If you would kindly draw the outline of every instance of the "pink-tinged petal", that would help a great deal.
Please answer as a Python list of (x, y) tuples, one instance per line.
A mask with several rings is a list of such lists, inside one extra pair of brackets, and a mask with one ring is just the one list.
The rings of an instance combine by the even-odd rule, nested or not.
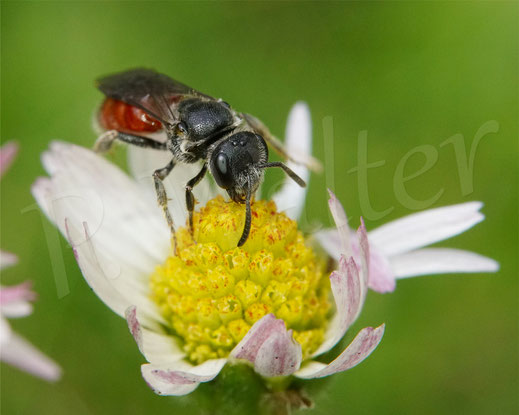
[[(388, 260), (376, 247), (372, 245), (370, 240), (369, 270), (368, 287), (373, 290), (382, 293), (394, 291), (396, 285), (395, 280), (395, 276)], [(338, 261), (341, 254), (340, 241), (337, 229), (326, 229), (316, 233), (315, 236), (319, 243), (331, 257)], [(351, 235), (351, 244), (355, 259), (360, 263), (359, 257), (360, 253), (359, 243), (356, 235)]]
[[(312, 149), (312, 128), (310, 112), (308, 106), (303, 102), (298, 102), (292, 108), (289, 114), (286, 129), (284, 146), (287, 153), (299, 160), (304, 160), (311, 157)], [(303, 164), (297, 164), (288, 160), (287, 165), (306, 182), (307, 187), (303, 188), (293, 181), (290, 177), (286, 176), (282, 188), (271, 197), (275, 202), (279, 211), (284, 211), (291, 219), (298, 220), (303, 209), (310, 176), (308, 168)]]
[(380, 253), (374, 246), (370, 246), (369, 267), (369, 272), (368, 287), (376, 292), (383, 293), (394, 291), (396, 287), (395, 276), (390, 263), (387, 258)]
[(55, 362), (46, 356), (24, 339), (16, 334), (12, 333), (8, 342), (2, 344), (0, 352), (0, 359), (5, 362), (35, 376), (39, 377), (48, 381), (57, 381), (61, 376), (61, 369)]
[(127, 309), (125, 314), (130, 331), (136, 342), (140, 351), (144, 355), (148, 362), (158, 365), (168, 364), (172, 362), (176, 362), (185, 357), (185, 353), (181, 349), (177, 343), (177, 341), (173, 336), (147, 329), (140, 324), (136, 306), (131, 306)]
[(389, 257), (423, 247), (459, 234), (467, 230), (484, 219), (484, 215), (479, 212), (483, 205), (481, 202), (470, 202), (461, 204), (433, 209), (407, 216), (384, 225), (370, 232), (369, 238), (383, 254)]
[(491, 259), (472, 252), (462, 250), (446, 248), (426, 248), (395, 256), (390, 259), (392, 267), (397, 278), (407, 278), (415, 276), (436, 274), (453, 273), (466, 273), (495, 272), (499, 270), (499, 264), (495, 261)]
[(209, 360), (197, 366), (192, 366), (183, 361), (179, 361), (168, 365), (158, 365), (146, 364), (141, 366), (141, 372), (143, 377), (147, 383), (154, 392), (160, 395), (168, 395), (179, 396), (188, 394), (195, 390), (200, 383), (213, 380), (219, 373), (227, 361), (226, 359)]
[(353, 253), (351, 245), (350, 229), (349, 229), (347, 217), (342, 205), (331, 190), (328, 190), (330, 197), (328, 202), (331, 213), (337, 228), (340, 244), (340, 253), (346, 257), (351, 257)]
[(368, 239), (366, 230), (364, 222), (362, 216), (360, 219), (361, 224), (357, 231), (357, 239), (359, 243), (360, 252), (361, 268), (360, 276), (361, 280), (362, 297), (362, 304), (367, 293), (368, 281), (369, 277), (370, 255), (370, 251)]
[[(368, 287), (376, 291), (381, 293), (394, 291), (395, 287), (395, 277), (388, 260), (385, 256), (380, 253), (378, 249), (370, 244), (369, 269)], [(327, 229), (316, 233), (315, 236), (319, 243), (331, 257), (338, 261), (341, 254), (340, 242), (337, 230), (333, 229)], [(360, 263), (359, 254), (360, 256), (360, 247), (356, 235), (351, 235), (351, 244), (355, 259)]]
[(370, 355), (380, 342), (384, 333), (385, 326), (384, 324), (376, 328), (369, 327), (362, 329), (349, 346), (334, 360), (329, 365), (319, 364), (312, 364), (305, 366), (294, 375), (304, 379), (321, 378), (350, 369), (359, 364)]
[(18, 144), (12, 141), (4, 144), (0, 149), (0, 177), (6, 172), (12, 163), (18, 151)]
[(18, 259), (16, 255), (5, 251), (0, 251), (0, 270), (1, 270), (14, 265), (18, 262)]
[(230, 357), (234, 359), (240, 359), (247, 360), (254, 365), (256, 372), (264, 376), (270, 377), (277, 376), (288, 375), (298, 370), (301, 363), (302, 357), (301, 346), (293, 338), (291, 330), (287, 331), (283, 320), (275, 318), (274, 314), (268, 314), (254, 324), (245, 336), (231, 352)]
[(361, 281), (357, 265), (352, 257), (348, 259), (341, 257), (339, 264), (339, 270), (332, 272), (330, 279), (332, 291), (336, 305), (336, 313), (329, 325), (326, 332), (324, 341), (312, 356), (317, 356), (328, 351), (339, 342), (358, 315), (362, 307), (361, 286)]
[(125, 312), (125, 318), (126, 318), (129, 330), (137, 344), (139, 349), (142, 353), (142, 346), (143, 342), (142, 337), (142, 329), (139, 322), (137, 318), (137, 312), (135, 306), (129, 306)]
[(300, 344), (294, 340), (292, 330), (287, 331), (274, 332), (263, 344), (258, 351), (254, 364), (256, 372), (265, 377), (286, 376), (291, 375), (300, 368), (302, 357), (302, 349)]
[(332, 291), (336, 304), (336, 313), (325, 334), (325, 340), (313, 355), (316, 356), (330, 350), (344, 335), (348, 329), (357, 318), (361, 311), (367, 294), (368, 286), (368, 275), (370, 250), (365, 227), (361, 217), (361, 225), (358, 230), (356, 236), (358, 242), (359, 250), (357, 257), (360, 261), (360, 267), (351, 256), (348, 260), (344, 255), (339, 261), (339, 270), (332, 273), (330, 277)]
[(274, 318), (276, 317), (272, 314), (268, 314), (256, 322), (244, 337), (232, 351), (230, 356), (237, 359), (243, 359), (248, 360), (253, 363), (259, 350), (263, 344), (274, 332), (283, 330), (285, 327), (283, 320)]

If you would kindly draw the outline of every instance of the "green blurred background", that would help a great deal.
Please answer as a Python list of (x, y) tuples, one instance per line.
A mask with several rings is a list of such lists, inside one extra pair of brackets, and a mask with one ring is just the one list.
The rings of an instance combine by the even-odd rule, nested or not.
[[(71, 293), (58, 299), (42, 222), (28, 188), (43, 171), (38, 157), (52, 139), (62, 139), (90, 147), (96, 137), (91, 128), (92, 115), (101, 98), (92, 81), (100, 75), (137, 66), (152, 67), (260, 117), (281, 137), (289, 107), (297, 100), (306, 100), (312, 111), (316, 156), (325, 159), (322, 119), (333, 116), (334, 133), (333, 175), (312, 176), (305, 222), (330, 224), (324, 187), (333, 183), (355, 226), (361, 213), (356, 175), (346, 172), (357, 164), (357, 133), (367, 129), (369, 161), (385, 160), (385, 165), (369, 171), (369, 196), (375, 210), (394, 209), (378, 221), (367, 218), (368, 230), (412, 211), (400, 203), (393, 188), (393, 174), (403, 156), (418, 145), (430, 144), (438, 150), (438, 161), (430, 170), (407, 184), (408, 193), (423, 201), (445, 188), (434, 207), (478, 199), (485, 202), (486, 221), (465, 234), (441, 245), (470, 249), (498, 260), (502, 269), (495, 275), (436, 276), (400, 281), (395, 294), (370, 293), (364, 311), (348, 338), (360, 327), (387, 322), (386, 336), (374, 354), (354, 370), (335, 376), (318, 399), (315, 413), (460, 414), (516, 413), (518, 409), (518, 112), (518, 2), (293, 2), (279, 3), (257, 2), (1, 2), (1, 131), (2, 141), (17, 139), (22, 146), (18, 159), (2, 181), (1, 248), (17, 253), (22, 262), (2, 274), (3, 285), (31, 279), (39, 296), (33, 316), (12, 322), (12, 326), (62, 365), (65, 377), (57, 384), (48, 384), (2, 364), (1, 371), (2, 414), (89, 414), (194, 413), (182, 400), (155, 396), (141, 378), (139, 367), (144, 361), (127, 330), (126, 323), (104, 306), (86, 285), (64, 240), (61, 244)], [(483, 137), (475, 156), (473, 193), (462, 195), (453, 147), (439, 145), (454, 134), (462, 133), (468, 149), (481, 125), (492, 119), (499, 124), (499, 132)], [(424, 162), (420, 155), (410, 159), (406, 172), (416, 171)], [(269, 173), (266, 186), (279, 182), (281, 176)]]

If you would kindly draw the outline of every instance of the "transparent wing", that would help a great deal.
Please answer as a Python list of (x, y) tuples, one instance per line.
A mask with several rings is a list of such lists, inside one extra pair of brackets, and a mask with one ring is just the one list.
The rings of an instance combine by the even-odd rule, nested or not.
[(175, 113), (173, 109), (178, 102), (187, 96), (196, 96), (214, 100), (214, 98), (204, 94), (165, 75), (150, 69), (139, 68), (111, 75), (98, 79), (96, 83), (97, 87), (107, 96), (127, 103), (140, 108), (155, 118), (166, 124), (171, 124), (177, 121)]
[(282, 142), (272, 134), (262, 121), (249, 114), (243, 113), (242, 115), (245, 120), (254, 131), (262, 136), (271, 148), (280, 156), (297, 164), (305, 165), (307, 167), (311, 170), (317, 172), (321, 172), (323, 168), (320, 161), (309, 154), (297, 153), (288, 154)]

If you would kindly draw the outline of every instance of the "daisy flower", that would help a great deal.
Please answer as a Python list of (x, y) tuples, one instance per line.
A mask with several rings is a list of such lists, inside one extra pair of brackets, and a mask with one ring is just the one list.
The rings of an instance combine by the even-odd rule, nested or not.
[[(162, 395), (185, 395), (196, 389), (200, 383), (212, 381), (226, 364), (246, 363), (265, 379), (293, 376), (304, 379), (320, 378), (352, 368), (370, 355), (382, 338), (384, 325), (362, 329), (344, 351), (327, 365), (314, 359), (338, 344), (361, 312), (369, 286), (382, 291), (390, 290), (389, 283), (402, 275), (396, 260), (407, 251), (392, 252), (381, 237), (376, 238), (377, 248), (373, 252), (363, 221), (356, 233), (350, 232), (344, 210), (331, 191), (329, 205), (337, 229), (320, 232), (317, 238), (337, 261), (337, 269), (330, 272), (327, 261), (297, 227), (296, 220), (304, 206), (305, 191), (288, 179), (271, 201), (257, 200), (252, 204), (252, 226), (248, 241), (240, 248), (235, 247), (242, 231), (245, 217), (243, 206), (227, 202), (210, 180), (204, 180), (194, 189), (201, 208), (195, 213), (193, 238), (184, 226), (177, 229), (178, 255), (173, 254), (169, 230), (155, 199), (151, 178), (152, 171), (169, 161), (167, 153), (129, 147), (129, 166), (134, 179), (92, 151), (70, 144), (55, 141), (41, 159), (50, 177), (38, 179), (33, 186), (33, 195), (45, 213), (59, 228), (72, 247), (84, 277), (103, 302), (126, 320), (138, 347), (148, 362), (140, 367), (144, 379), (155, 392)], [(285, 143), (289, 152), (311, 153), (311, 127), (309, 111), (304, 103), (295, 104), (289, 116)], [(185, 224), (184, 185), (198, 171), (197, 166), (183, 165), (171, 173), (165, 183), (171, 201), (169, 206), (177, 226)], [(289, 163), (290, 167), (307, 182), (310, 175), (306, 168)], [(404, 246), (407, 250), (420, 246), (416, 244)], [(407, 232), (404, 226), (399, 226), (400, 232)]]
[[(61, 370), (57, 364), (44, 355), (26, 340), (14, 332), (13, 332), (6, 318), (15, 318), (24, 317), (32, 313), (32, 307), (31, 302), (36, 298), (36, 294), (31, 290), (31, 285), (28, 281), (14, 286), (0, 286), (0, 360), (33, 375), (49, 381), (57, 381), (61, 375)], [(12, 162), (17, 152), (18, 146), (13, 142), (9, 142), (0, 147), (0, 177), (4, 174)], [(0, 250), (0, 271), (17, 263), (18, 259), (14, 254)]]

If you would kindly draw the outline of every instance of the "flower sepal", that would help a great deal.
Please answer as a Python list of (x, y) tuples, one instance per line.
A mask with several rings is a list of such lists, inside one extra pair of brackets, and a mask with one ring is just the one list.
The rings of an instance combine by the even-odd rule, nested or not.
[(214, 381), (202, 384), (191, 394), (181, 398), (191, 407), (202, 413), (206, 412), (216, 415), (239, 415), (243, 414), (258, 415), (287, 415), (298, 409), (312, 408), (313, 403), (301, 386), (301, 382), (292, 377), (265, 378), (257, 374), (251, 365), (240, 363), (226, 365)]

